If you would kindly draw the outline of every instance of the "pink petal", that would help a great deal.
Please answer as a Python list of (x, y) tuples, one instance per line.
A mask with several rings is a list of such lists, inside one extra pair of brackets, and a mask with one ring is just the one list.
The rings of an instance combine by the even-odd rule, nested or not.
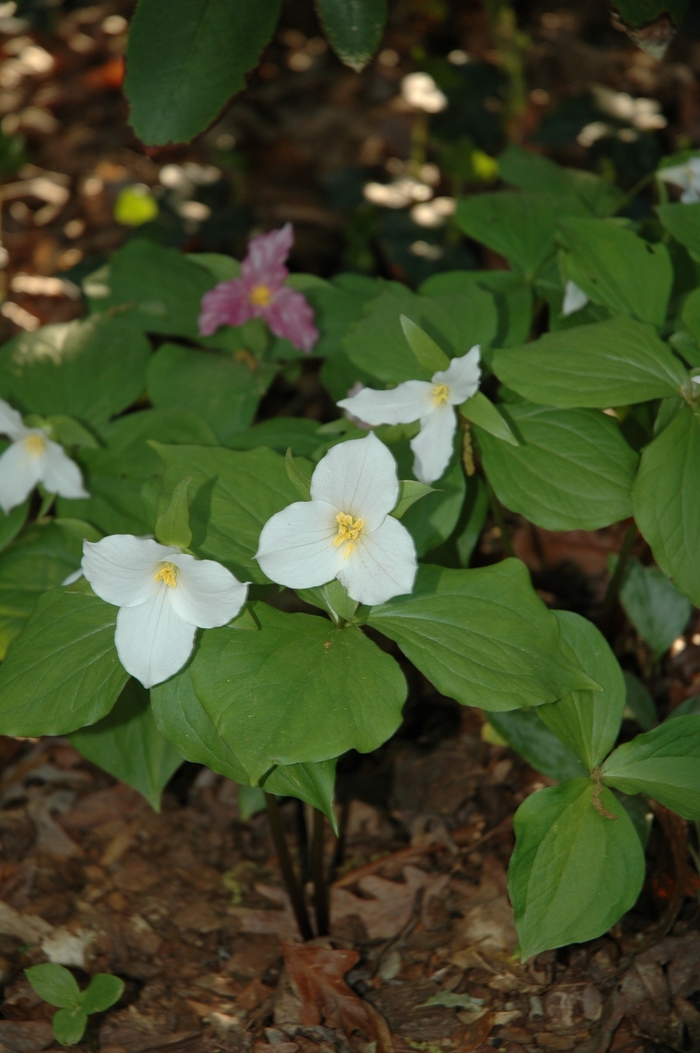
[(253, 309), (249, 299), (249, 291), (244, 281), (239, 278), (219, 283), (202, 297), (199, 321), (200, 334), (204, 336), (212, 335), (221, 325), (240, 326), (254, 316)]
[(288, 339), (297, 348), (309, 354), (320, 335), (314, 324), (314, 313), (306, 298), (300, 293), (288, 287), (282, 287), (275, 295), (269, 306), (262, 309), (262, 315), (272, 331), (277, 336)]
[(287, 223), (285, 226), (254, 238), (249, 242), (247, 257), (243, 260), (241, 273), (248, 286), (265, 285), (273, 292), (282, 286), (289, 273), (285, 263), (294, 241), (294, 236), (291, 223)]

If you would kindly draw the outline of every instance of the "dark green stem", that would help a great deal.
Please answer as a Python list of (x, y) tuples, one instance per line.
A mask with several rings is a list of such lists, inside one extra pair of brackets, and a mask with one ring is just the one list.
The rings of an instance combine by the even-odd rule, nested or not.
[(305, 803), (297, 798), (295, 801), (296, 811), (296, 822), (300, 878), (302, 887), (305, 887), (307, 883), (311, 878), (309, 858), (309, 846), (308, 831), (305, 812)]
[(329, 934), (329, 916), (328, 885), (326, 881), (324, 863), (324, 844), (325, 816), (320, 810), (313, 808), (313, 827), (311, 849), (311, 868), (314, 891), (314, 902), (316, 913), (316, 923), (318, 935), (325, 936)]
[(302, 889), (297, 880), (282, 825), (278, 802), (276, 796), (265, 792), (265, 798), (269, 823), (283, 878), (302, 939), (306, 941), (314, 938), (304, 898)]
[(625, 195), (620, 203), (616, 207), (611, 215), (618, 215), (624, 209), (631, 204), (634, 199), (644, 188), (652, 183), (656, 175), (656, 169), (646, 175), (636, 183)]
[(633, 520), (629, 526), (623, 540), (614, 571), (608, 584), (598, 618), (599, 622), (604, 623), (610, 616), (616, 604), (626, 571), (631, 551), (637, 535), (637, 526)]
[(502, 543), (507, 556), (511, 557), (515, 556), (511, 538), (507, 528), (503, 514), (503, 510), (497, 497), (491, 486), (487, 481), (487, 486), (491, 510), (495, 521), (500, 531)]

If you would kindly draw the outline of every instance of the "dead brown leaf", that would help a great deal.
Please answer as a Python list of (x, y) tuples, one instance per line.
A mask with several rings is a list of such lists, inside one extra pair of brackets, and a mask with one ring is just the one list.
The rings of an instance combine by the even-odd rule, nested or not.
[(413, 912), (417, 892), (422, 888), (444, 884), (442, 875), (431, 875), (416, 867), (408, 866), (403, 868), (404, 883), (394, 882), (376, 875), (368, 875), (359, 879), (358, 884), (361, 891), (373, 898), (360, 898), (344, 888), (333, 887), (331, 894), (331, 925), (335, 924), (343, 918), (354, 915), (358, 916), (363, 923), (370, 939), (390, 939), (397, 935), (409, 921)]
[(343, 1029), (348, 1035), (357, 1030), (366, 1036), (368, 1041), (378, 1041), (379, 1036), (374, 1017), (365, 1004), (348, 986), (344, 978), (347, 973), (359, 960), (359, 953), (353, 950), (338, 950), (320, 946), (283, 944), (284, 960), (293, 986), (301, 1001), (300, 1022), (306, 1025), (326, 1024), (330, 1027)]

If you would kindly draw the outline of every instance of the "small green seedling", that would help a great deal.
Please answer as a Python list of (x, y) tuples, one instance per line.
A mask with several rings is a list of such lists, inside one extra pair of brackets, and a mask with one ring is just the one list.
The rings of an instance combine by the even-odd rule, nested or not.
[(106, 1010), (118, 1001), (125, 987), (122, 980), (109, 974), (100, 973), (93, 976), (87, 988), (81, 991), (72, 973), (66, 968), (57, 964), (45, 963), (23, 970), (31, 986), (42, 999), (51, 1005), (58, 1007), (58, 1011), (53, 1015), (52, 1025), (54, 1037), (62, 1045), (74, 1045), (82, 1039), (86, 1028), (88, 1015)]

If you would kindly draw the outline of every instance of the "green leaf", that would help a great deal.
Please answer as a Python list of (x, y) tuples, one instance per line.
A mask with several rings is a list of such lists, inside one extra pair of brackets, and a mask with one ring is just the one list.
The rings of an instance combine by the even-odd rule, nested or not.
[(238, 260), (228, 255), (210, 252), (201, 253), (187, 253), (185, 257), (209, 272), (219, 282), (231, 280), (240, 276), (242, 266)]
[(681, 363), (658, 337), (653, 326), (622, 316), (610, 320), (545, 335), (538, 340), (522, 347), (495, 351), (493, 358), (493, 369), (505, 384), (532, 402), (561, 407), (590, 407), (602, 409), (676, 395), (688, 382), (688, 374)]
[(668, 720), (687, 715), (700, 715), (700, 696), (694, 696), (685, 700), (679, 705), (673, 709), (666, 719)]
[(333, 808), (335, 777), (337, 758), (314, 763), (310, 762), (276, 767), (263, 781), (264, 791), (281, 796), (290, 796), (300, 799), (321, 811), (328, 817), (335, 835), (339, 834), (338, 824)]
[(680, 27), (687, 7), (687, 0), (616, 0), (616, 8), (628, 24), (635, 28), (641, 28), (646, 26), (661, 15), (670, 15), (675, 24), (675, 28)]
[(402, 314), (399, 318), (405, 337), (419, 364), (423, 369), (431, 373), (448, 369), (450, 360), (433, 339), (409, 318)]
[(564, 216), (587, 215), (587, 209), (575, 194), (501, 192), (473, 195), (458, 202), (455, 218), (458, 226), (470, 237), (502, 255), (529, 280), (533, 279), (538, 269), (553, 252), (558, 219)]
[(391, 514), (394, 518), (401, 519), (407, 510), (417, 501), (431, 493), (435, 492), (435, 488), (414, 480), (400, 480), (399, 502)]
[(622, 202), (624, 195), (614, 184), (591, 172), (579, 169), (565, 168), (541, 155), (511, 143), (499, 157), (498, 162), (501, 179), (523, 190), (564, 194), (574, 192), (594, 215), (604, 217), (613, 213)]
[(595, 409), (560, 409), (515, 402), (502, 409), (521, 440), (520, 445), (515, 448), (477, 428), (477, 436), (486, 474), (500, 501), (508, 508), (525, 516), (537, 525), (551, 530), (598, 529), (632, 515), (631, 493), (639, 458), (623, 438), (617, 421)]
[(379, 46), (382, 36), (387, 15), (387, 0), (316, 0), (315, 5), (324, 30), (334, 50), (343, 63), (358, 72), (365, 67)]
[(687, 204), (677, 203), (667, 203), (656, 207), (656, 211), (661, 222), (677, 241), (686, 247), (694, 260), (700, 261), (700, 203)]
[(615, 744), (619, 732), (626, 700), (626, 689), (620, 666), (605, 639), (590, 621), (572, 612), (557, 610), (554, 614), (559, 623), (563, 650), (570, 655), (572, 661), (578, 660), (582, 668), (602, 687), (602, 691), (579, 690), (553, 704), (538, 708), (538, 716), (581, 761), (592, 772), (607, 755)]
[(98, 721), (111, 710), (127, 680), (127, 675), (120, 664), (113, 644), (117, 609), (93, 596), (53, 588), (41, 598), (19, 637), (14, 640), (0, 669), (0, 730), (2, 734), (27, 736), (63, 735)]
[(479, 426), (485, 431), (499, 439), (515, 446), (519, 444), (508, 424), (497, 408), (482, 392), (478, 392), (460, 405), (459, 411), (464, 418)]
[(217, 448), (190, 446), (157, 446), (158, 453), (165, 465), (164, 484), (166, 492), (187, 475), (193, 476), (189, 489), (190, 521), (193, 536), (192, 549), (199, 557), (215, 559), (229, 565), (239, 580), (259, 583), (268, 581), (253, 557), (257, 550), (259, 537), (263, 526), (272, 515), (298, 499), (298, 493), (287, 477), (284, 458), (266, 448), (245, 452), (237, 452)]
[(257, 4), (233, 3), (228, 0), (140, 0), (130, 26), (127, 54), (127, 72), (124, 89), (131, 106), (130, 120), (138, 137), (147, 145), (188, 142), (212, 122), (230, 98), (245, 87), (245, 74), (256, 65), (261, 51), (273, 34), (280, 10), (280, 0), (258, 0)]
[(684, 407), (667, 427), (643, 451), (639, 471), (632, 491), (635, 519), (659, 566), (696, 605), (700, 605), (700, 421), (690, 407)]
[(72, 533), (53, 523), (43, 524), (31, 524), (27, 531), (0, 554), (0, 658), (4, 658), (10, 643), (22, 629), (40, 597), (46, 590), (59, 585), (80, 566), (82, 555), (82, 541)]
[(527, 340), (531, 327), (533, 307), (533, 288), (519, 273), (505, 270), (474, 271), (447, 271), (431, 276), (419, 288), (420, 293), (427, 296), (437, 296), (468, 292), (472, 286), (476, 285), (494, 296), (498, 312), (498, 329), (493, 342), (496, 347), (507, 347), (520, 344)]
[(26, 969), (24, 973), (34, 991), (46, 1002), (54, 1007), (65, 1008), (78, 1008), (82, 1003), (82, 993), (72, 973), (66, 968), (60, 965), (51, 963), (43, 963)]
[(247, 821), (255, 815), (266, 810), (266, 801), (264, 791), (258, 786), (249, 786), (241, 783), (238, 787), (238, 805), (240, 816), (243, 821)]
[(629, 794), (646, 793), (687, 819), (700, 819), (700, 715), (689, 715), (676, 717), (616, 748), (600, 770), (604, 783)]
[(367, 623), (396, 642), (409, 660), (434, 684), (438, 691), (466, 705), (478, 706), (490, 712), (551, 703), (575, 690), (595, 686), (581, 668), (561, 653), (557, 620), (533, 591), (527, 570), (519, 560), (512, 559), (478, 570), (453, 570), (432, 566), (420, 566), (413, 594), (395, 598), (370, 610)]
[(51, 427), (55, 440), (65, 446), (86, 447), (96, 449), (99, 445), (92, 433), (72, 417), (62, 414), (47, 416), (47, 422)]
[(691, 602), (669, 579), (658, 567), (643, 567), (636, 558), (630, 557), (620, 592), (620, 601), (631, 623), (651, 648), (653, 659), (657, 661), (686, 627), (692, 611)]
[(156, 812), (160, 811), (162, 791), (184, 759), (158, 731), (150, 710), (148, 693), (135, 679), (129, 678), (111, 712), (96, 724), (73, 733), (70, 738), (73, 746), (80, 754), (115, 777), (127, 783), (143, 795)]
[(284, 455), (290, 447), (294, 456), (310, 458), (325, 445), (323, 435), (319, 434), (319, 421), (301, 418), (276, 417), (261, 422), (231, 438), (227, 444), (228, 448), (239, 450), (250, 450), (266, 446)]
[(184, 479), (174, 488), (170, 502), (166, 510), (158, 518), (155, 529), (156, 539), (163, 545), (178, 547), (184, 550), (189, 548), (192, 539), (192, 535), (189, 523), (189, 513), (187, 495), (188, 487), (191, 481), (191, 475)]
[(29, 512), (29, 500), (12, 509), (8, 515), (0, 510), (0, 552), (4, 551), (20, 532), (24, 526)]
[(654, 701), (646, 687), (638, 678), (628, 671), (622, 670), (626, 688), (626, 705), (625, 714), (626, 718), (631, 714), (644, 731), (650, 731), (658, 722), (658, 715)]
[(83, 994), (83, 1009), (88, 1014), (105, 1011), (117, 1002), (121, 997), (125, 986), (123, 981), (119, 978), (110, 974), (100, 973), (93, 975), (87, 988)]
[(220, 735), (236, 754), (253, 784), (259, 781), (272, 765), (327, 760), (354, 748), (365, 753), (381, 745), (398, 727), (406, 694), (406, 683), (397, 663), (353, 627), (337, 630), (327, 619), (315, 616), (283, 613), (263, 604), (255, 604), (253, 609), (262, 629), (258, 632), (241, 632), (232, 627), (207, 631), (190, 669), (196, 693)]
[(225, 445), (252, 423), (259, 403), (275, 373), (276, 367), (255, 362), (254, 367), (216, 350), (194, 350), (178, 345), (165, 343), (151, 359), (148, 369), (148, 390), (153, 405), (159, 407), (192, 410), (210, 425), (220, 442)]
[(567, 277), (575, 282), (593, 302), (607, 307), (615, 314), (624, 314), (658, 325), (664, 322), (673, 280), (673, 269), (668, 251), (662, 243), (651, 244), (613, 221), (586, 218), (560, 221), (560, 239), (564, 246), (564, 264)]
[(509, 865), (509, 892), (514, 911), (522, 959), (526, 960), (542, 951), (572, 943), (581, 943), (600, 936), (634, 905), (642, 886), (644, 875), (644, 856), (638, 835), (625, 809), (609, 790), (602, 789), (599, 804), (616, 819), (603, 816), (592, 804), (597, 789), (590, 779), (578, 778), (532, 794), (519, 807), (514, 818), (516, 846)]
[(311, 480), (305, 476), (298, 466), (294, 458), (291, 448), (288, 448), (285, 457), (285, 466), (288, 478), (297, 490), (302, 499), (306, 501), (310, 500), (310, 496)]
[(61, 1045), (75, 1045), (82, 1039), (87, 1025), (87, 1014), (83, 1008), (71, 1009), (60, 1009), (53, 1015), (52, 1026), (54, 1036)]
[(518, 709), (503, 713), (489, 713), (489, 722), (508, 744), (513, 749), (523, 757), (529, 765), (546, 776), (559, 782), (586, 775), (586, 769), (578, 759), (542, 721), (539, 715), (544, 706), (537, 709)]
[[(466, 488), (465, 473), (457, 452), (432, 493), (426, 494), (419, 503), (403, 512), (402, 521), (413, 537), (419, 557), (445, 542), (452, 534), (459, 520), (464, 501)], [(408, 475), (412, 469), (414, 457), (407, 440), (392, 447), (392, 452), (397, 460), (400, 475)], [(461, 443), (461, 433), (455, 435), (455, 447), (458, 452)]]
[(329, 612), (346, 621), (350, 621), (354, 616), (359, 605), (358, 602), (350, 598), (345, 588), (339, 580), (335, 579), (322, 587), (324, 596)]
[(146, 368), (151, 346), (130, 317), (97, 315), (84, 320), (50, 325), (31, 333), (22, 333), (4, 345), (0, 352), (0, 392), (21, 410), (46, 415), (66, 415), (91, 425), (100, 425), (135, 401), (144, 392)]

